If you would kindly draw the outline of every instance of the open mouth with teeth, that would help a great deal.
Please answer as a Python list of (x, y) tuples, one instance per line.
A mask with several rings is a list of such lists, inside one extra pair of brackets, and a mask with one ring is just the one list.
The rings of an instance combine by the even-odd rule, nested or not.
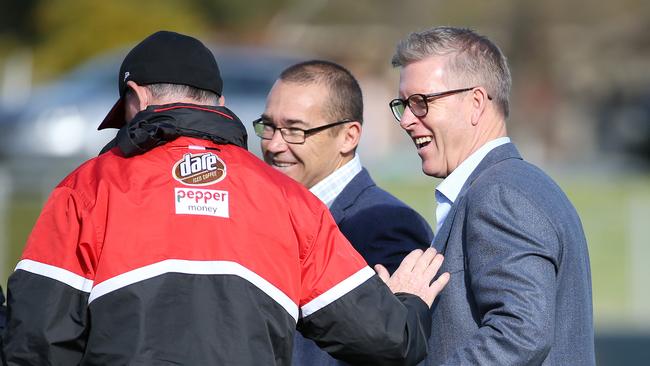
[(432, 141), (432, 137), (430, 136), (424, 136), (426, 137), (422, 137), (414, 138), (413, 140), (417, 148), (419, 149), (427, 145)]
[(295, 165), (295, 163), (284, 162), (274, 161), (273, 160), (272, 165), (279, 168), (284, 168), (289, 167)]

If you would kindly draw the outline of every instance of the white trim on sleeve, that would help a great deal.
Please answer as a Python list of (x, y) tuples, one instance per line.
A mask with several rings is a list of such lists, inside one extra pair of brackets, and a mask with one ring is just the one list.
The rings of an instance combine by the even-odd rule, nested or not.
[(70, 271), (58, 267), (43, 263), (27, 259), (23, 259), (16, 266), (15, 270), (22, 270), (47, 277), (63, 283), (83, 292), (90, 293), (93, 287), (93, 281)]
[(301, 307), (301, 317), (306, 317), (335, 301), (360, 285), (376, 274), (371, 268), (366, 266), (354, 274), (339, 283)]

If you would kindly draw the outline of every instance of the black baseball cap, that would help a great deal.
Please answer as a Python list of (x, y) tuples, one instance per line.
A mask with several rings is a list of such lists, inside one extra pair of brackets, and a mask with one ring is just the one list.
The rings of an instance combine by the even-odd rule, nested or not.
[(99, 126), (98, 130), (109, 128), (121, 128), (125, 123), (124, 117), (125, 113), (124, 99), (127, 89), (127, 81), (133, 81), (139, 85), (144, 85), (158, 83), (165, 83), (185, 85), (213, 92), (221, 97), (223, 84), (218, 66), (213, 54), (203, 43), (193, 37), (169, 31), (159, 31), (149, 36), (133, 48), (127, 55), (121, 65), (118, 77), (119, 99)]

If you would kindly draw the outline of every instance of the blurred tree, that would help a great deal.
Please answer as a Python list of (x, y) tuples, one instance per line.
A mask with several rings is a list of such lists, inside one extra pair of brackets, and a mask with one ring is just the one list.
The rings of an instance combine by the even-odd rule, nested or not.
[(236, 40), (251, 38), (250, 34), (260, 34), (276, 11), (290, 0), (267, 1), (263, 0), (252, 0), (244, 2), (221, 0), (146, 0), (134, 1), (124, 0), (102, 1), (67, 0), (28, 0), (14, 1), (0, 0), (3, 10), (0, 14), (0, 56), (16, 49), (27, 47), (32, 49), (34, 58), (34, 80), (46, 80), (72, 68), (85, 60), (106, 50), (135, 43), (155, 31), (163, 29), (181, 32), (205, 39), (213, 35), (221, 39)]
[(221, 0), (194, 0), (193, 4), (199, 14), (203, 14), (206, 19), (212, 24), (214, 28), (221, 30), (226, 30), (235, 33), (237, 38), (246, 37), (251, 34), (256, 35), (264, 31), (270, 20), (278, 11), (297, 1), (287, 0), (251, 0), (243, 1)]
[(162, 29), (175, 30), (190, 34), (199, 35), (208, 28), (204, 18), (183, 0), (143, 0), (135, 2), (126, 0), (103, 1), (57, 0), (55, 1), (41, 1), (34, 14), (37, 39), (34, 45), (35, 79), (49, 78), (76, 65), (82, 61), (105, 50), (136, 42), (154, 31)]
[(32, 16), (39, 0), (23, 0), (19, 1), (5, 0), (0, 0), (0, 9), (3, 9), (0, 13), (0, 34), (23, 41), (28, 42), (32, 41), (36, 34)]

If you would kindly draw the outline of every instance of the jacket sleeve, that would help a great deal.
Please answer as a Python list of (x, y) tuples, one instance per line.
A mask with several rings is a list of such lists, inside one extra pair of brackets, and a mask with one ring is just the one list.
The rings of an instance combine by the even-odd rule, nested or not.
[(312, 339), (322, 348), (334, 357), (350, 363), (381, 365), (413, 365), (425, 358), (430, 329), (431, 317), (428, 306), (416, 296), (403, 294), (396, 297), (376, 274), (370, 269), (337, 228), (329, 213), (325, 210), (311, 246), (302, 258), (303, 268), (301, 311), (298, 328), (305, 337)]
[(472, 296), (478, 313), (479, 327), (475, 334), (457, 347), (455, 352), (444, 365), (484, 365), (501, 364), (538, 365), (542, 363), (550, 350), (554, 331), (556, 280), (560, 248), (557, 233), (550, 220), (516, 188), (500, 185), (492, 185), (479, 197), (470, 197), (468, 202), (466, 232), (466, 271)]
[(44, 207), (29, 238), (21, 259), (8, 282), (8, 324), (3, 336), (6, 365), (72, 365), (80, 362), (85, 346), (88, 327), (87, 304), (97, 258), (96, 250), (97, 236), (92, 224), (85, 217), (87, 203), (67, 187), (58, 187), (53, 192)]

